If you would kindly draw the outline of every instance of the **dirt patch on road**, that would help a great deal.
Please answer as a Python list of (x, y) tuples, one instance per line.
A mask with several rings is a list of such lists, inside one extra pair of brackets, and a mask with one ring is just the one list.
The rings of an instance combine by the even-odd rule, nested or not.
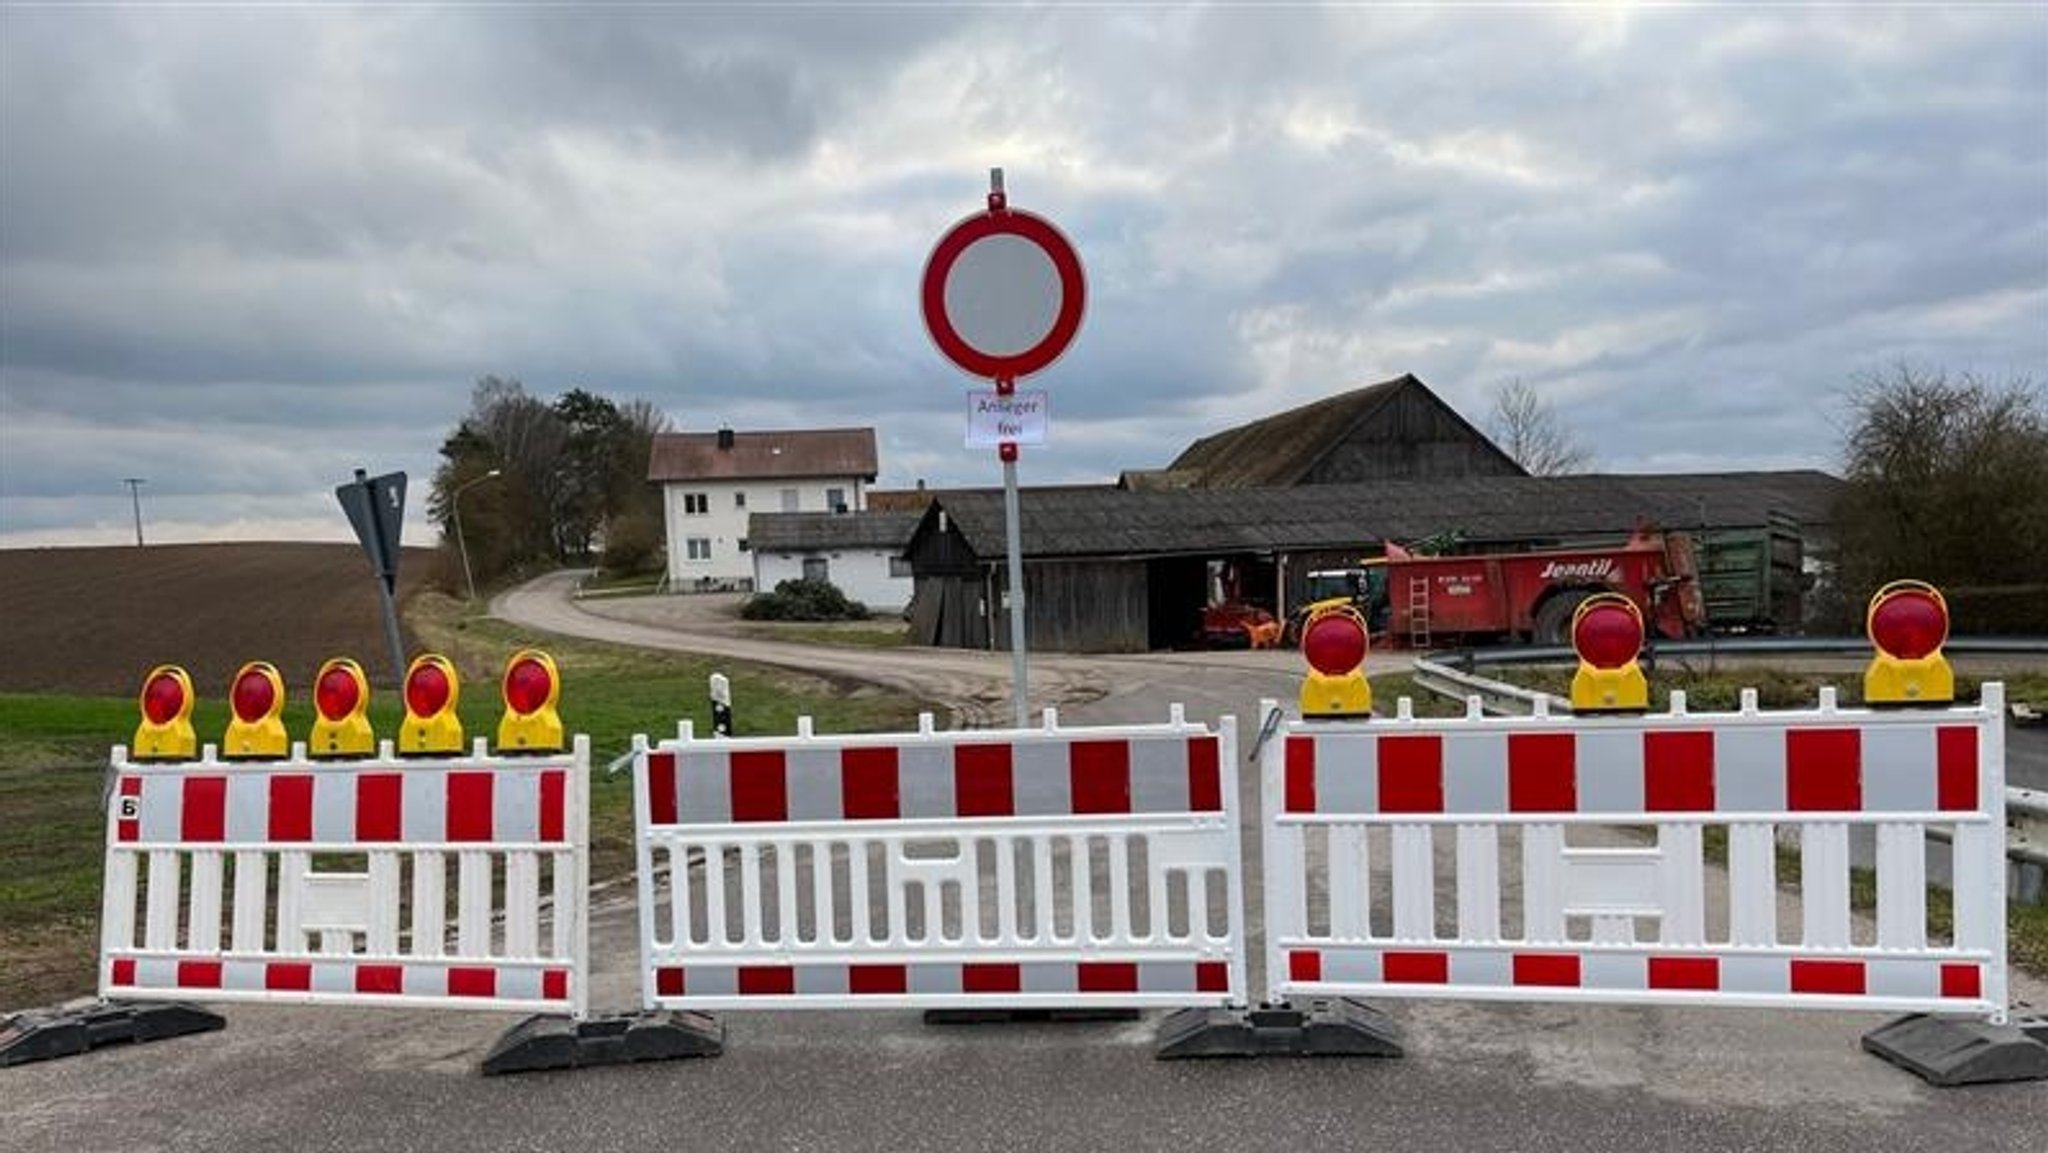
[[(165, 662), (183, 665), (204, 694), (220, 690), (244, 661), (262, 659), (277, 665), (289, 686), (308, 685), (321, 662), (337, 655), (353, 656), (380, 681), (391, 675), (380, 601), (365, 554), (352, 543), (229, 543), (130, 547), (0, 550), (0, 693), (132, 694), (149, 668)], [(408, 549), (401, 567), (400, 607), (436, 576), (434, 550)]]

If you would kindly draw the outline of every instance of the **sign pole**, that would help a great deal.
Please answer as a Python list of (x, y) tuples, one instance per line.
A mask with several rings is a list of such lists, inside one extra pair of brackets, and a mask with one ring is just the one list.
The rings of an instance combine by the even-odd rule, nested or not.
[[(381, 492), (372, 484), (367, 506), (376, 537), (380, 541), (377, 581), (381, 597), (385, 627), (394, 660), (395, 683), (402, 688), (405, 683), (406, 664), (395, 602), (396, 556), (390, 555), (391, 543), (398, 535), (392, 526), (387, 526), (386, 519), (397, 519), (392, 512), (379, 510)], [(367, 479), (365, 470), (356, 469), (357, 484), (365, 484)]]
[[(1019, 452), (1016, 442), (1004, 441), (998, 449), (1003, 466), (1005, 522), (1007, 554), (1007, 589), (1009, 610), (1015, 728), (1026, 728), (1029, 722), (1024, 583), (1022, 557), (1020, 501), (1017, 464)], [(999, 394), (1007, 395), (1014, 391), (1014, 381), (1000, 378), (996, 383)]]

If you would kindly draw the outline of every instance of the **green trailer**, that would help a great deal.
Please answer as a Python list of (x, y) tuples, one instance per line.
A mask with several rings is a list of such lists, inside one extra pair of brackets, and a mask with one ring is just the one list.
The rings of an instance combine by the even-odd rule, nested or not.
[(1774, 515), (1767, 524), (1753, 528), (1694, 533), (1698, 545), (1698, 573), (1710, 630), (1727, 633), (1796, 632), (1801, 628), (1804, 594), (1807, 582), (1803, 569), (1803, 538), (1795, 522)]

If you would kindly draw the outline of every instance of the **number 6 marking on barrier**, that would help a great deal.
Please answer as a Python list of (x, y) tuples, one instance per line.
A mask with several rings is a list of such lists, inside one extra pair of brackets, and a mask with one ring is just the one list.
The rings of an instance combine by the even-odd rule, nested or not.
[(117, 820), (126, 821), (138, 820), (140, 816), (140, 797), (133, 795), (120, 795), (115, 798), (115, 815)]

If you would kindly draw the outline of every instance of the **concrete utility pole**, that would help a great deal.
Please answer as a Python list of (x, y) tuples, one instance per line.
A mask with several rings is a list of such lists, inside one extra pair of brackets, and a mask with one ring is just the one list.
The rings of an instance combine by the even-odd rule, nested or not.
[(143, 547), (144, 541), (142, 522), (139, 499), (139, 488), (146, 482), (146, 478), (124, 478), (123, 482), (130, 487), (134, 515), (135, 543), (137, 547)]

